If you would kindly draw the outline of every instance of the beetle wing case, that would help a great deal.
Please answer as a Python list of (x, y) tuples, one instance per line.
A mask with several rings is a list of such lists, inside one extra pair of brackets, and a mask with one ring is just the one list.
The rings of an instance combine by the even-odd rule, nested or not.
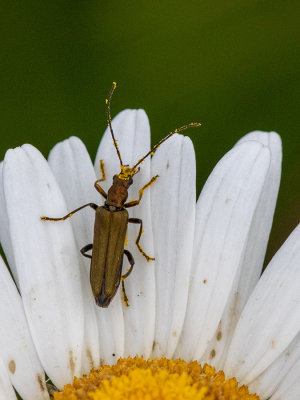
[(119, 286), (122, 272), (123, 254), (128, 222), (128, 212), (124, 209), (117, 211), (110, 211), (102, 206), (97, 208), (94, 229), (94, 237), (90, 276), (90, 280), (93, 293), (97, 304), (103, 307), (107, 307), (114, 296)]

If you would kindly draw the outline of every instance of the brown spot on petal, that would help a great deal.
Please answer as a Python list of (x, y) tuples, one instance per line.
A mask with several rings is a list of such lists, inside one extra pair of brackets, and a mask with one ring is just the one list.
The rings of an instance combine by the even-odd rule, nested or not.
[(14, 360), (11, 360), (8, 365), (9, 370), (13, 375), (15, 372), (16, 368), (16, 364)]
[(75, 363), (72, 350), (71, 351), (70, 349), (69, 354), (70, 369), (72, 377), (75, 375)]
[(159, 342), (154, 341), (153, 343), (152, 350), (154, 352), (156, 352), (163, 355), (164, 353), (164, 348), (163, 350)]
[(173, 337), (177, 337), (177, 332), (175, 331), (173, 331), (172, 334)]
[(272, 339), (271, 345), (274, 350), (275, 346), (276, 343), (274, 339)]
[(205, 280), (204, 278), (203, 283), (206, 284), (207, 282), (206, 278)]
[(216, 356), (216, 352), (215, 349), (212, 349), (210, 353), (210, 359), (212, 359)]
[(220, 341), (222, 337), (222, 332), (220, 331), (218, 331), (216, 337), (217, 341)]
[(42, 376), (39, 374), (37, 374), (37, 380), (40, 387), (41, 391), (46, 391), (46, 388), (44, 384)]
[(89, 362), (90, 369), (95, 368), (95, 367), (92, 356), (91, 350), (88, 348), (87, 347), (86, 352), (87, 358)]

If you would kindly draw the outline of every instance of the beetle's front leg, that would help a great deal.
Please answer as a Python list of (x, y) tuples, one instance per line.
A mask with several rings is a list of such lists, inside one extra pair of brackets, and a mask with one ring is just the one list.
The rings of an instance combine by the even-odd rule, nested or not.
[(88, 206), (89, 206), (95, 210), (98, 208), (97, 204), (93, 203), (88, 203), (72, 211), (66, 215), (62, 217), (58, 218), (47, 217), (45, 216), (39, 217), (42, 219), (40, 220), (49, 221), (58, 221), (65, 220), (69, 218), (75, 213)]
[(138, 224), (140, 224), (139, 234), (138, 235), (135, 242), (141, 254), (146, 258), (147, 262), (156, 260), (153, 258), (147, 255), (143, 250), (139, 243), (141, 236), (141, 235), (143, 231), (143, 223), (141, 219), (137, 218), (129, 218), (128, 222)]
[(129, 306), (129, 302), (125, 289), (124, 280), (129, 276), (133, 269), (135, 263), (132, 255), (129, 251), (124, 249), (124, 253), (127, 257), (128, 260), (130, 264), (130, 268), (129, 269), (126, 273), (121, 276), (122, 286), (123, 300), (127, 308)]
[(100, 160), (100, 169), (102, 177), (95, 182), (94, 185), (95, 189), (106, 199), (107, 199), (107, 194), (104, 190), (98, 183), (106, 180), (105, 170), (104, 161), (102, 160)]
[(135, 206), (139, 204), (143, 195), (144, 190), (153, 184), (159, 176), (160, 175), (155, 175), (157, 176), (152, 177), (150, 181), (142, 187), (139, 191), (139, 195), (138, 200), (133, 200), (128, 202), (124, 204), (124, 207), (127, 208)]

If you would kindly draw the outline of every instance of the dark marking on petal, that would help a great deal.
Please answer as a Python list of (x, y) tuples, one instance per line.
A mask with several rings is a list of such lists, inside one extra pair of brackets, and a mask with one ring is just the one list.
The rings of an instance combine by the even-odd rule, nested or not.
[(14, 360), (11, 360), (8, 365), (8, 366), (10, 373), (14, 374), (16, 369), (16, 364)]
[(88, 348), (87, 347), (86, 352), (87, 358), (89, 362), (90, 369), (95, 368), (92, 356), (91, 350)]
[(215, 349), (212, 349), (210, 353), (210, 359), (212, 359), (216, 356), (216, 352)]
[(240, 298), (240, 294), (237, 290), (235, 293), (234, 291), (234, 296), (231, 307), (230, 308), (230, 317), (234, 320), (238, 317), (239, 313), (240, 303), (241, 299)]
[(53, 400), (54, 396), (55, 391), (56, 392), (59, 392), (58, 388), (52, 384), (48, 383), (46, 385), (48, 392), (50, 396), (50, 399)]
[(204, 278), (203, 283), (206, 284), (207, 282), (206, 278), (205, 280)]
[(37, 380), (41, 390), (43, 392), (47, 390), (42, 377), (40, 374), (37, 374)]
[(166, 165), (166, 169), (170, 168), (169, 167), (169, 160), (168, 160)]
[(217, 341), (220, 341), (222, 337), (222, 331), (218, 331), (216, 337)]
[(75, 373), (75, 363), (73, 355), (73, 351), (71, 349), (69, 352), (69, 360), (70, 366), (71, 376), (74, 377)]

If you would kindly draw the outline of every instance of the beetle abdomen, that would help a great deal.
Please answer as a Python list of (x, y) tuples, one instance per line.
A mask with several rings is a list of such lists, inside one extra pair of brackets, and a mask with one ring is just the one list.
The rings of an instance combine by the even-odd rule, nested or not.
[(94, 237), (93, 250), (91, 264), (90, 278), (92, 290), (97, 304), (103, 307), (107, 307), (117, 291), (121, 279), (124, 244), (126, 236), (128, 220), (128, 212), (124, 209), (117, 211), (110, 211), (103, 207), (98, 207), (96, 213), (94, 231)]

